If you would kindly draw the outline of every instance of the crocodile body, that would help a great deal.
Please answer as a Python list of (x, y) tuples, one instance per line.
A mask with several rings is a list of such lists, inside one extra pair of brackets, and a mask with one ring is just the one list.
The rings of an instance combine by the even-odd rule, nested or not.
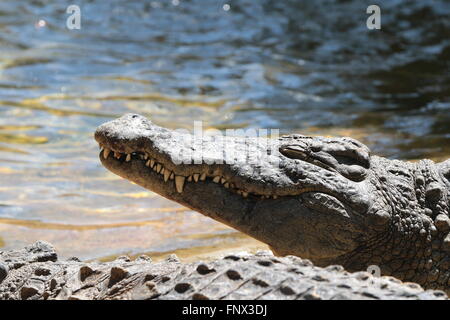
[(326, 268), (314, 267), (311, 262), (294, 256), (282, 257), (275, 257), (269, 252), (260, 252), (254, 255), (246, 254), (230, 255), (218, 260), (185, 264), (181, 263), (174, 254), (162, 262), (153, 263), (149, 257), (142, 256), (133, 261), (126, 257), (121, 257), (111, 262), (94, 262), (84, 263), (75, 258), (64, 261), (58, 259), (57, 254), (50, 244), (40, 241), (20, 250), (0, 252), (0, 299), (67, 299), (71, 300), (94, 299), (259, 299), (298, 299), (302, 300), (323, 299), (449, 299), (443, 291), (423, 290), (419, 285), (412, 283), (404, 283), (392, 277), (376, 277), (366, 272), (350, 273), (345, 271), (339, 266), (330, 266)]
[(415, 282), (426, 288), (450, 291), (450, 222), (449, 218), (450, 160), (439, 163), (428, 160), (409, 162), (388, 159), (372, 155), (368, 147), (356, 140), (349, 138), (312, 137), (295, 134), (272, 139), (253, 137), (196, 136), (160, 127), (140, 115), (129, 114), (100, 126), (94, 136), (102, 148), (100, 159), (105, 167), (120, 176), (247, 234), (269, 245), (278, 256), (293, 255), (312, 260), (315, 265), (324, 267), (338, 263), (350, 272), (365, 270), (375, 264), (383, 275), (391, 275), (404, 281)]

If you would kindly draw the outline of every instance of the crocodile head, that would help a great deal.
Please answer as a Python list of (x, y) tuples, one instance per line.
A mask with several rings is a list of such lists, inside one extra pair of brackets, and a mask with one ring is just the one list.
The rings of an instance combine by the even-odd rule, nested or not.
[[(373, 218), (367, 215), (372, 203), (371, 188), (365, 181), (370, 168), (369, 151), (366, 146), (350, 138), (337, 139), (317, 138), (295, 135), (272, 139), (253, 137), (196, 136), (159, 127), (140, 115), (128, 114), (116, 120), (104, 124), (97, 129), (94, 137), (103, 149), (99, 157), (105, 167), (120, 176), (250, 235), (268, 244), (279, 254), (294, 254), (317, 261), (332, 258), (353, 251), (368, 233), (379, 229), (379, 224), (372, 231)], [(381, 215), (376, 222), (384, 224), (386, 216)]]
[[(383, 273), (392, 274), (404, 279), (417, 279), (402, 263), (406, 260), (414, 258), (415, 269), (425, 268), (425, 261), (434, 251), (425, 247), (434, 241), (437, 233), (441, 238), (445, 235), (436, 231), (433, 219), (442, 211), (440, 218), (448, 221), (447, 192), (439, 175), (439, 167), (429, 160), (414, 164), (373, 156), (365, 145), (351, 138), (332, 138), (292, 135), (273, 138), (191, 134), (159, 127), (141, 115), (130, 114), (104, 124), (96, 130), (95, 137), (102, 148), (100, 159), (105, 167), (116, 174), (137, 184), (232, 227), (266, 243), (279, 255), (295, 255), (310, 259), (319, 266), (340, 263), (350, 270), (364, 270), (371, 264), (381, 265)], [(436, 197), (433, 208), (427, 191), (431, 188)]]

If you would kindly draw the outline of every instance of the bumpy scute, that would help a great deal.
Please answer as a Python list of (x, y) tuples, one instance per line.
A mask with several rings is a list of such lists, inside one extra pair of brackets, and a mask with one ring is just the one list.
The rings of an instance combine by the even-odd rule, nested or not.
[(48, 244), (39, 242), (20, 250), (0, 252), (0, 262), (6, 275), (0, 281), (0, 299), (64, 299), (73, 300), (96, 299), (256, 299), (310, 300), (331, 299), (449, 299), (443, 291), (423, 290), (418, 284), (404, 283), (392, 277), (376, 277), (366, 272), (352, 273), (346, 272), (340, 265), (323, 268), (313, 266), (310, 261), (291, 256), (281, 258), (275, 257), (269, 252), (259, 252), (255, 255), (242, 253), (212, 261), (183, 264), (174, 256), (162, 262), (153, 263), (148, 259), (118, 259), (114, 261), (101, 263), (93, 262), (87, 264), (75, 259), (62, 261), (58, 259), (54, 248)]

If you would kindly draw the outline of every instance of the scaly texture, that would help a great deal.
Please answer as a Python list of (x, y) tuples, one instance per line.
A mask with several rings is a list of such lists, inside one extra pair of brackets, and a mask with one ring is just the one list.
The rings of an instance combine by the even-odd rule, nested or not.
[(340, 266), (330, 266), (326, 268), (314, 267), (310, 261), (291, 256), (281, 258), (275, 257), (269, 252), (260, 252), (255, 255), (245, 254), (229, 255), (220, 260), (183, 264), (172, 254), (164, 262), (152, 263), (150, 257), (142, 256), (133, 261), (126, 257), (121, 257), (114, 261), (101, 263), (95, 262), (84, 263), (75, 258), (64, 261), (58, 260), (56, 252), (50, 244), (40, 241), (21, 250), (0, 252), (0, 299), (234, 299), (298, 299), (302, 300), (321, 299), (449, 299), (444, 292), (431, 290), (424, 291), (419, 285), (412, 283), (404, 283), (392, 277), (376, 277), (366, 272), (348, 273)]
[(427, 160), (412, 163), (382, 158), (371, 154), (367, 146), (351, 138), (310, 137), (296, 134), (270, 139), (255, 137), (193, 135), (157, 126), (143, 116), (128, 114), (116, 120), (100, 125), (94, 136), (103, 149), (99, 157), (106, 168), (127, 179), (267, 243), (279, 255), (294, 255), (309, 259), (315, 264), (322, 267), (333, 264), (343, 265), (349, 271), (365, 270), (372, 265), (377, 265), (383, 274), (394, 276), (405, 281), (416, 282), (427, 288), (450, 290), (450, 221), (449, 216), (450, 160), (440, 163)]

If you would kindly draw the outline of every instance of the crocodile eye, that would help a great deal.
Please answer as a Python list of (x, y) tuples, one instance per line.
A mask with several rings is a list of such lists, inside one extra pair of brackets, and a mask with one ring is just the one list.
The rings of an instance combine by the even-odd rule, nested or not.
[(356, 154), (351, 152), (348, 152), (344, 154), (336, 152), (331, 151), (330, 154), (336, 159), (338, 163), (349, 166), (354, 165), (361, 166), (365, 168), (369, 168), (369, 161), (356, 156)]
[(370, 167), (370, 150), (364, 145), (352, 139), (346, 138), (329, 139), (327, 138), (318, 137), (316, 138), (295, 140), (280, 147), (279, 152), (290, 159), (298, 159), (321, 167), (331, 171), (336, 171), (348, 179), (355, 181), (363, 181), (367, 175), (367, 171)]
[(308, 154), (300, 147), (295, 145), (291, 145), (289, 146), (284, 146), (279, 149), (280, 153), (289, 158), (293, 159), (306, 160), (308, 159)]

